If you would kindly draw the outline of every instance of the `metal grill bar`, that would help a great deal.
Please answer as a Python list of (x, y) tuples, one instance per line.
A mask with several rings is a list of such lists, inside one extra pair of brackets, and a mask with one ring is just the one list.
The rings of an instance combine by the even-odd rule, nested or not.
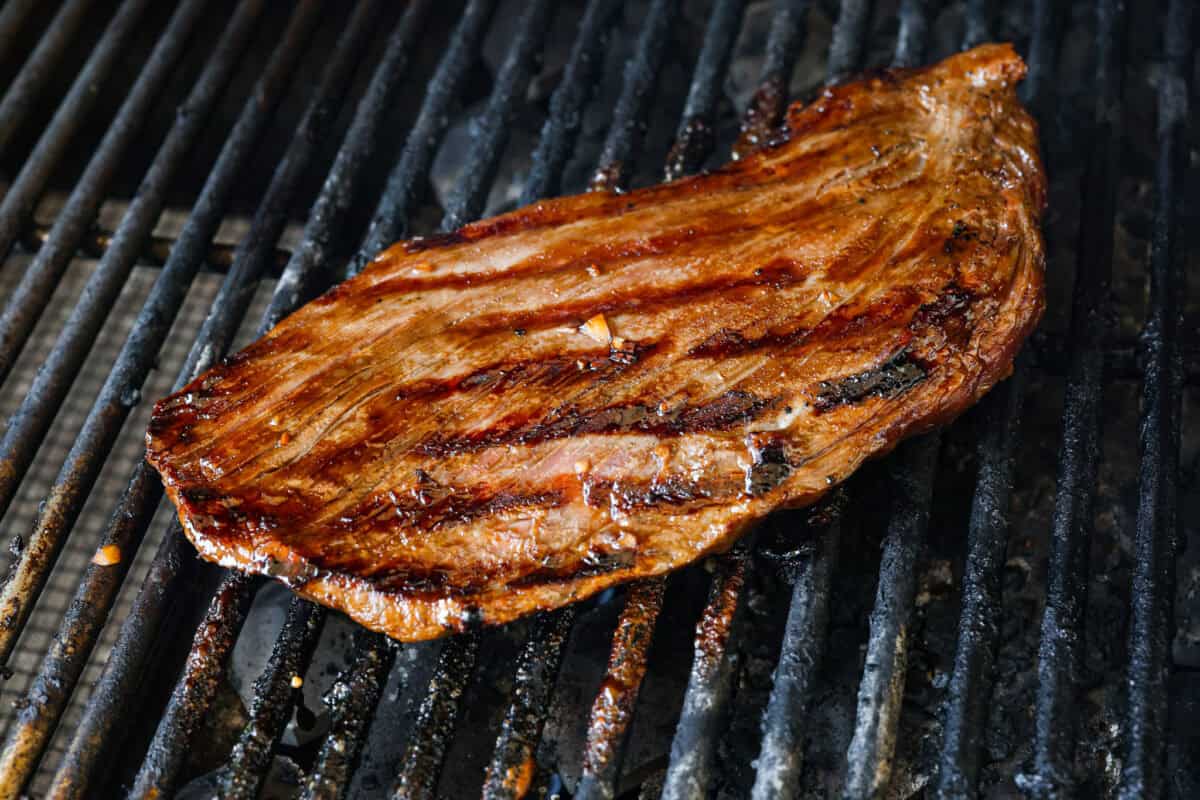
[[(318, 2), (307, 0), (296, 14), (231, 133), (167, 263), (160, 274), (67, 459), (72, 475), (91, 469), (93, 477), (126, 417), (128, 405), (120, 399), (141, 386), (206, 248), (221, 219), (236, 181), (285, 91), (289, 77), (317, 20)], [(26, 782), (67, 702), (95, 642), (105, 615), (132, 560), (130, 537), (105, 538), (100, 547), (114, 547), (122, 555), (116, 565), (90, 567), (33, 684), (28, 702), (10, 729), (0, 761), (0, 793), (16, 781)], [(8, 653), (16, 631), (0, 631), (0, 640)], [(47, 529), (48, 537), (66, 537), (69, 525)], [(100, 597), (88, 591), (96, 583)], [(65, 513), (72, 517), (78, 513), (78, 506)]]
[(890, 482), (895, 496), (884, 542), (875, 603), (870, 620), (870, 631), (863, 674), (859, 687), (854, 734), (847, 752), (847, 770), (843, 792), (844, 798), (868, 798), (881, 796), (890, 779), (901, 702), (904, 690), (908, 648), (908, 627), (913, 609), (916, 585), (916, 561), (927, 531), (932, 484), (941, 436), (930, 435), (901, 445), (899, 454), (890, 463)]
[[(479, 646), (479, 635), (474, 632), (458, 638), (472, 640), (445, 644), (440, 652), (426, 699), (418, 713), (402, 761), (403, 767), (394, 793), (401, 797), (432, 797), (441, 773), (446, 750), (452, 738), (462, 696), (474, 670)], [(517, 100), (523, 94), (531, 75), (531, 62), (544, 37), (549, 19), (549, 5), (537, 2), (528, 6), (519, 23), (516, 36), (502, 65), (483, 116), (491, 127), (506, 127)], [(442, 233), (454, 230), (469, 218), (473, 218), (484, 203), (502, 151), (507, 143), (507, 134), (483, 129), (462, 174), (486, 179), (467, 180), (453, 198), (439, 226)], [(427, 171), (430, 161), (413, 159), (409, 166)], [(430, 94), (426, 99), (430, 105), (442, 104), (446, 99)], [(400, 176), (399, 182), (411, 183), (410, 179)]]
[(487, 105), (481, 115), (471, 122), (474, 146), (460, 183), (448, 203), (441, 224), (442, 231), (451, 231), (480, 216), (487, 199), (485, 188), (491, 185), (507, 142), (515, 101), (527, 87), (550, 17), (550, 3), (546, 0), (531, 0), (518, 24), (518, 32), (501, 67)]
[(920, 63), (924, 56), (928, 34), (930, 0), (902, 0), (898, 14), (899, 22), (896, 45), (892, 61), (894, 67), (913, 67)]
[(171, 794), (187, 754), (186, 748), (176, 745), (181, 740), (185, 742), (201, 723), (208, 708), (208, 702), (193, 702), (194, 698), (211, 699), (216, 693), (223, 676), (222, 665), (233, 647), (250, 604), (252, 578), (238, 572), (233, 578), (221, 584), (195, 634), (194, 640), (197, 644), (190, 652), (181, 677), (175, 687), (128, 797), (137, 800), (150, 800)]
[(514, 800), (526, 796), (537, 770), (534, 756), (546, 719), (556, 678), (577, 613), (572, 605), (558, 610), (539, 614), (533, 624), (533, 629), (522, 651), (515, 676), (510, 705), (502, 722), (494, 752), (486, 774), (482, 795), (485, 800)]
[(442, 135), (449, 123), (449, 108), (459, 93), (462, 82), (477, 53), (489, 21), (495, 9), (495, 0), (470, 0), (454, 33), (446, 52), (428, 86), (420, 112), (398, 161), (390, 174), (384, 191), (358, 253), (352, 261), (351, 273), (359, 272), (369, 259), (406, 234), (411, 206), (418, 198)]
[[(549, 710), (549, 701), (576, 614), (572, 606), (538, 617), (522, 652), (510, 704), (503, 721), (483, 790), (485, 798), (522, 797), (533, 778), (533, 756)], [(561, 82), (551, 99), (551, 111), (542, 131), (522, 197), (523, 202), (533, 202), (543, 196), (557, 191), (570, 148), (578, 131), (582, 108), (589, 94), (599, 55), (596, 50), (603, 42), (607, 24), (616, 6), (606, 0), (593, 0), (585, 13)]]
[[(47, 242), (38, 252), (0, 314), (0, 381), (7, 376), (34, 325), (44, 309), (58, 280), (96, 214), (122, 159), (147, 116), (150, 108), (169, 79), (206, 4), (198, 0), (190, 0), (179, 7), (114, 119), (56, 220)], [(6, 508), (11, 498), (12, 479), (4, 476), (22, 474), (27, 464), (9, 470), (0, 469), (0, 509)], [(0, 463), (8, 457), (10, 445), (0, 446)]]
[(1192, 4), (1175, 0), (1169, 4), (1164, 33), (1165, 68), (1158, 86), (1158, 159), (1156, 173), (1157, 198), (1149, 267), (1150, 309), (1143, 331), (1146, 371), (1142, 394), (1140, 435), (1141, 463), (1132, 596), (1132, 625), (1130, 633), (1126, 748), (1119, 793), (1122, 800), (1162, 796), (1164, 787), (1164, 732), (1167, 722), (1167, 684), (1170, 668), (1170, 625), (1174, 588), (1175, 555), (1178, 548), (1178, 491), (1181, 430), (1182, 374), (1179, 347), (1180, 313), (1186, 278), (1177, 261), (1177, 203), (1192, 62)]
[(669, 29), (679, 10), (679, 0), (654, 0), (649, 10), (632, 59), (626, 64), (621, 91), (599, 159), (599, 165), (590, 182), (591, 190), (621, 192), (625, 189), (634, 170), (627, 162), (633, 158), (639, 146), (644, 132), (649, 104), (654, 92), (663, 57), (670, 38)]
[[(899, 455), (892, 460), (889, 479), (894, 497), (881, 557), (875, 605), (871, 615), (864, 670), (859, 686), (854, 734), (847, 751), (847, 768), (842, 795), (847, 798), (879, 797), (889, 783), (905, 682), (908, 650), (908, 627), (913, 609), (916, 584), (916, 560), (926, 534), (940, 435), (934, 434), (901, 446)], [(867, 21), (867, 12), (845, 6), (835, 32), (833, 52), (837, 54), (838, 30), (844, 28), (848, 37), (857, 28), (855, 59), (861, 59)], [(920, 56), (924, 49), (921, 42), (907, 41), (903, 45)], [(830, 74), (837, 74), (831, 62)], [(898, 40), (897, 55), (902, 54)]]
[[(261, 273), (264, 252), (278, 237), (286, 220), (287, 207), (316, 151), (316, 143), (333, 122), (355, 67), (361, 58), (379, 8), (378, 0), (360, 3), (338, 41), (332, 59), (309, 109), (308, 129), (294, 140), (298, 159), (286, 163), (290, 168), (275, 175), (263, 205), (271, 211), (266, 220), (267, 236), (251, 237), (259, 246), (255, 248), (258, 264), (256, 275)], [(229, 653), (246, 615), (229, 614), (224, 623), (229, 629), (193, 639), (192, 654), (204, 650), (208, 657), (195, 662), (204, 672), (204, 680), (191, 679), (186, 673), (177, 685), (149, 750), (183, 754), (195, 728), (171, 723), (176, 718), (191, 722), (190, 709), (207, 710), (214, 696), (210, 690), (224, 673)], [(272, 742), (279, 732), (271, 727), (279, 721), (274, 708), (255, 702), (241, 753), (252, 761), (260, 755), (259, 740), (266, 738)], [(285, 626), (284, 633), (294, 632), (293, 641), (311, 635), (313, 626), (319, 630), (320, 622), (310, 618), (309, 603), (296, 598), (288, 615), (295, 624)], [(168, 790), (175, 775), (154, 772), (156, 766), (148, 757), (135, 784), (149, 793)], [(245, 582), (242, 573), (226, 572), (217, 591), (217, 598), (232, 592), (245, 592), (252, 597), (258, 585)], [(282, 669), (302, 659), (301, 652), (312, 647), (306, 640), (296, 642), (296, 648), (276, 648), (270, 664)], [(227, 777), (225, 788), (235, 794), (249, 781), (239, 779), (240, 770)], [(258, 327), (258, 335), (264, 335), (277, 320), (269, 307)], [(277, 693), (278, 675), (256, 684), (256, 690), (267, 689)], [(209, 645), (213, 638), (229, 645), (223, 652)], [(176, 537), (176, 524), (167, 535)], [(188, 691), (193, 685), (201, 691)], [(228, 343), (222, 342), (222, 353)]]
[(349, 661), (352, 668), (341, 674), (323, 699), (331, 711), (331, 728), (322, 744), (311, 774), (301, 794), (301, 800), (339, 800), (344, 797), (356, 767), (376, 708), (381, 699), (385, 682), (395, 659), (396, 645), (383, 635), (360, 630), (355, 633), (354, 649)]
[(944, 730), (936, 796), (944, 799), (974, 796), (982, 750), (981, 731), (986, 718), (1001, 610), (1001, 578), (1006, 551), (1015, 446), (1019, 436), (1027, 368), (1021, 362), (987, 404), (979, 447), (980, 459), (968, 528), (967, 553), (962, 585), (963, 607), (959, 624), (959, 635), (944, 713)]
[[(1028, 355), (1018, 356), (1012, 375), (983, 401), (983, 435), (978, 445), (979, 463), (968, 526), (966, 559), (962, 586), (963, 606), (959, 623), (959, 634), (944, 711), (944, 731), (935, 796), (942, 800), (975, 796), (983, 745), (982, 731), (987, 715), (1001, 614), (1001, 584), (1010, 520), (1010, 500), (1029, 365)], [(1060, 10), (1049, 0), (1036, 0), (1034, 4), (1027, 76), (1019, 91), (1043, 123), (1043, 130), (1049, 130), (1043, 110), (1051, 93), (1057, 52)]]
[[(165, 205), (169, 184), (188, 154), (210, 112), (232, 76), (262, 10), (262, 0), (252, 0), (242, 5), (175, 119), (119, 225), (111, 247), (89, 277), (78, 302), (4, 434), (2, 457), (27, 467), (66, 396), (128, 276), (138, 252)], [(17, 558), (0, 593), (0, 612), (5, 622), (0, 628), (0, 659), (6, 659), (35, 602), (65, 538), (98, 473), (101, 459), (91, 459), (81, 470), (77, 453), (61, 470), (44, 505), (40, 508), (32, 535)], [(112, 398), (121, 420), (138, 398), (131, 392)], [(109, 439), (114, 440), (120, 424), (114, 425)]]
[(1112, 266), (1116, 183), (1119, 175), (1122, 51), (1124, 7), (1120, 0), (1101, 0), (1097, 6), (1095, 115), (1083, 187), (1080, 233), (1071, 323), (1072, 356), (1066, 384), (1062, 447), (1053, 521), (1047, 595), (1039, 651), (1034, 770), (1023, 783), (1036, 798), (1073, 793), (1077, 698), (1082, 656), (1088, 544), (1093, 523), (1093, 501), (1099, 456), (1104, 351), (1109, 325), (1105, 311)]
[(591, 95), (607, 41), (608, 30), (615, 17), (620, 4), (614, 0), (590, 0), (581, 22), (560, 83), (552, 96), (548, 116), (543, 126), (537, 146), (532, 156), (531, 168), (521, 195), (520, 204), (525, 205), (560, 192), (562, 173), (579, 130), (583, 109)]
[(0, 153), (5, 150), (33, 107), (37, 105), (42, 92), (82, 24), (93, 0), (68, 0), (59, 10), (23, 67), (0, 101)]
[[(190, 548), (176, 524), (167, 533), (132, 608), (55, 779), (55, 794), (75, 797), (85, 787), (120, 724), (149, 655), (150, 644), (186, 565), (191, 564)], [(227, 348), (250, 301), (255, 281), (263, 270), (284, 223), (298, 181), (308, 167), (324, 128), (331, 123), (344, 93), (342, 88), (349, 66), (334, 59), (274, 177), (248, 233), (180, 373), (177, 388), (208, 367)], [(343, 219), (377, 139), (380, 119), (399, 77), (387, 70), (402, 70), (405, 58), (389, 45), (388, 57), (381, 62), (365, 95), (311, 213), (302, 244), (286, 268), (284, 288), (300, 284), (300, 277), (322, 265), (332, 233), (328, 228)], [(147, 520), (161, 489), (157, 479), (144, 464), (139, 466), (113, 519), (123, 526), (127, 508), (129, 518)], [(396, 48), (407, 51), (428, 3), (414, 3), (403, 18)], [(143, 530), (145, 522), (127, 527)]]
[(670, 181), (696, 171), (716, 146), (712, 129), (720, 94), (720, 80), (726, 73), (744, 10), (745, 0), (716, 0), (709, 12), (709, 20), (680, 123), (675, 136), (675, 142), (667, 156), (664, 179)]
[(828, 81), (835, 82), (842, 79), (851, 72), (860, 68), (867, 37), (867, 29), (870, 18), (871, 0), (843, 0), (833, 32), (827, 67)]
[(753, 152), (771, 140), (782, 119), (788, 95), (788, 85), (795, 59), (807, 31), (806, 19), (810, 0), (775, 0), (772, 19), (759, 86), (743, 115), (740, 135), (732, 150), (732, 158), (737, 159)]
[(965, 17), (966, 27), (963, 45), (964, 49), (972, 48), (991, 39), (988, 7), (988, 0), (967, 0)]
[(274, 749), (292, 713), (297, 687), (292, 681), (303, 676), (324, 625), (325, 609), (294, 596), (289, 604), (286, 618), (265, 670), (256, 681), (249, 719), (220, 778), (220, 796), (226, 800), (238, 798), (256, 798), (261, 791)]
[(615, 795), (621, 752), (647, 665), (648, 653), (657, 619), (661, 610), (665, 585), (664, 578), (649, 578), (631, 584), (615, 632), (606, 676), (595, 699), (590, 713), (582, 774), (574, 796), (577, 800), (612, 799)]
[(21, 29), (30, 13), (38, 4), (38, 0), (9, 0), (0, 11), (0, 53), (7, 54), (11, 52), (14, 42), (20, 33)]
[(772, 689), (763, 720), (761, 742), (752, 796), (756, 800), (796, 796), (803, 766), (806, 711), (810, 702), (817, 669), (824, 656), (832, 580), (841, 537), (841, 506), (845, 501), (845, 490), (839, 490), (818, 508), (808, 524), (808, 540), (787, 555), (785, 567), (792, 583), (792, 591), (779, 659), (774, 674)]
[(730, 640), (741, 605), (740, 600), (750, 554), (750, 541), (745, 537), (728, 556), (719, 559), (710, 586), (706, 605), (697, 624), (692, 667), (661, 793), (662, 798), (684, 800), (705, 795), (712, 780), (712, 768), (722, 724), (726, 717), (734, 666), (730, 652)]
[(473, 632), (450, 638), (443, 647), (425, 698), (420, 707), (392, 795), (397, 800), (432, 800), (448, 747), (453, 736), (458, 707), (465, 691), (466, 679), (472, 671), (478, 654), (480, 634)]
[[(661, 605), (666, 582), (665, 576), (643, 580), (630, 588), (613, 640), (608, 672), (590, 713), (583, 771), (576, 794), (580, 798), (613, 796), (619, 771), (621, 750), (645, 672), (650, 643)], [(637, 53), (626, 73), (610, 131), (591, 188), (618, 190), (627, 183), (629, 151), (636, 146), (636, 134), (648, 109), (647, 103), (668, 33), (669, 17), (678, 11), (677, 5), (657, 4), (651, 8), (651, 19), (638, 43)], [(719, 48), (732, 48), (733, 37), (705, 36), (714, 46), (703, 48), (688, 95), (701, 101), (714, 93), (719, 73), (713, 65), (728, 61), (729, 54)], [(703, 141), (696, 141), (712, 123), (697, 114), (698, 109), (685, 107), (676, 139), (663, 170), (669, 176), (673, 167), (672, 153), (684, 153), (700, 162), (706, 154)], [(718, 23), (728, 14), (716, 14), (713, 19)], [(653, 70), (647, 81), (646, 69)]]
[[(32, 151), (26, 158), (13, 182), (0, 202), (0, 255), (7, 256), (13, 244), (32, 215), (38, 199), (76, 131), (85, 119), (99, 97), (96, 87), (106, 80), (118, 58), (125, 50), (131, 35), (148, 5), (150, 0), (127, 0), (120, 7), (85, 63)], [(3, 13), (19, 7), (9, 3)]]

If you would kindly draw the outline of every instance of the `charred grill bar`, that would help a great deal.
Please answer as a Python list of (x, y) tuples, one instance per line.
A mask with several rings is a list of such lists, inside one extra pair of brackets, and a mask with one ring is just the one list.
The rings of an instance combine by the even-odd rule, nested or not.
[[(164, 263), (136, 324), (83, 424), (30, 534), (24, 530), (1, 595), (0, 656), (10, 658), (165, 340), (232, 204), (237, 182), (290, 90), (299, 93), (307, 110), (281, 160), (180, 373), (179, 386), (227, 351), (319, 157), (319, 141), (332, 135), (357, 69), (370, 76), (344, 136), (259, 326), (264, 331), (327, 282), (343, 261), (342, 240), (355, 233), (353, 210), (370, 186), (367, 164), (391, 135), (383, 121), (402, 90), (422, 97), (347, 270), (354, 272), (391, 240), (415, 231), (433, 164), (501, 3), (470, 0), (455, 15), (426, 84), (409, 67), (438, 8), (417, 0), (400, 12), (375, 65), (364, 61), (386, 4), (363, 0), (339, 24), (338, 42), (313, 89), (290, 85), (326, 12), (319, 2), (297, 2)], [(1027, 16), (1029, 77), (1022, 90), (1055, 154), (1070, 136), (1088, 143), (1067, 361), (1061, 451), (1038, 664), (1035, 747), (1016, 784), (1031, 796), (1054, 796), (1077, 786), (1088, 552), (1103, 428), (1100, 415), (1105, 369), (1126, 344), (1114, 340), (1106, 313), (1117, 210), (1127, 15), (1150, 13), (1107, 0), (1073, 10), (1034, 0)], [(232, 574), (220, 576), (183, 665), (152, 644), (174, 606), (200, 607), (184, 585), (198, 571), (177, 525), (167, 531), (86, 706), (57, 762), (46, 750), (97, 643), (162, 493), (156, 479), (139, 463), (96, 548), (121, 553), (117, 566), (89, 565), (0, 750), (0, 797), (17, 797), (41, 770), (54, 797), (85, 797), (128, 779), (135, 797), (175, 791), (190, 748), (212, 708), (258, 582)], [(1153, 227), (1146, 265), (1150, 291), (1141, 340), (1142, 414), (1125, 691), (1117, 715), (1125, 724), (1115, 790), (1122, 798), (1166, 796), (1174, 598), (1185, 374), (1186, 240), (1181, 232), (1194, 17), (1189, 2), (1173, 0), (1161, 16)], [(759, 559), (774, 559), (792, 589), (772, 685), (763, 707), (753, 797), (788, 796), (805, 784), (804, 741), (821, 670), (844, 535), (841, 493), (819, 509), (789, 518), (805, 535), (782, 551), (748, 540), (714, 562), (671, 747), (642, 794), (675, 798), (714, 792), (724, 729), (740, 700), (738, 671), (750, 578)], [(965, 532), (961, 611), (932, 789), (939, 798), (969, 797), (978, 790), (1003, 605), (1002, 582), (1025, 392), (1039, 367), (1027, 355), (982, 406), (974, 493)], [(134, 264), (151, 246), (168, 190), (199, 137), (206, 113), (228, 89), (267, 4), (242, 0), (209, 56), (51, 353), (0, 440), (0, 510), (11, 505)], [(716, 145), (721, 91), (747, 10), (747, 0), (649, 0), (601, 147), (592, 187), (619, 191), (634, 179), (672, 56), (688, 69), (686, 96), (663, 171), (669, 179), (700, 169)], [(892, 776), (921, 557), (945, 436), (933, 435), (908, 443), (890, 460), (890, 506), (849, 742), (837, 791), (849, 798), (880, 796)], [(299, 793), (312, 798), (345, 797), (370, 735), (396, 740), (394, 797), (435, 797), (491, 632), (466, 633), (425, 652), (428, 688), (408, 731), (381, 731), (371, 724), (399, 646), (361, 631), (328, 699), (330, 727), (319, 743)], [(185, 1), (174, 13), (0, 317), (0, 378), (8, 377), (69, 262), (82, 246), (146, 118), (191, 42), (203, 4)], [(519, 648), (492, 755), (479, 779), (485, 797), (515, 798), (554, 783), (538, 749), (581, 610), (570, 608), (537, 617)], [(627, 587), (604, 678), (592, 704), (576, 797), (614, 797), (624, 792), (622, 754), (646, 675), (669, 581), (658, 579)], [(115, 10), (0, 203), (0, 250), (7, 254), (33, 224), (33, 210), (94, 109), (96, 93), (150, 13), (144, 0), (124, 0)], [(509, 145), (512, 116), (527, 94), (559, 4), (534, 0), (523, 8), (474, 126), (464, 177), (444, 205), (440, 229), (446, 232), (482, 214)], [(227, 796), (255, 797), (262, 789), (325, 622), (325, 610), (295, 598), (255, 690), (241, 735), (216, 779)], [(526, 203), (561, 190), (623, 3), (590, 0), (572, 21), (574, 35), (520, 194)], [(808, 34), (808, 0), (772, 2), (758, 89), (744, 111), (738, 156), (769, 142), (786, 109), (790, 77)], [(10, 148), (98, 4), (66, 0), (0, 97), (0, 153)], [(1097, 74), (1094, 119), (1080, 132), (1055, 119), (1055, 63), (1069, 15), (1094, 14)], [(834, 22), (825, 70), (831, 81), (860, 68), (872, 37), (872, 2), (844, 0)], [(922, 62), (937, 3), (901, 0), (891, 58), (897, 66)], [(162, 664), (180, 672), (152, 737), (127, 736), (141, 680)], [(11, 0), (0, 10), (0, 58), (30, 24), (35, 4)], [(672, 30), (693, 5), (702, 6), (703, 42), (695, 58), (678, 51)], [(993, 8), (972, 0), (962, 8), (963, 46), (989, 39)], [(111, 775), (108, 760), (131, 747), (145, 748), (135, 775)]]

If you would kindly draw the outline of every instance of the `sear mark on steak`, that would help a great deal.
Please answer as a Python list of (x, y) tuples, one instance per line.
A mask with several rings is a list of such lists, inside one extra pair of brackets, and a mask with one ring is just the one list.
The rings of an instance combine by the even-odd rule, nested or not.
[(858, 403), (870, 397), (894, 398), (913, 388), (927, 377), (926, 370), (910, 358), (908, 352), (902, 352), (881, 365), (855, 374), (832, 380), (820, 382), (812, 405), (817, 414), (822, 414), (842, 405)]

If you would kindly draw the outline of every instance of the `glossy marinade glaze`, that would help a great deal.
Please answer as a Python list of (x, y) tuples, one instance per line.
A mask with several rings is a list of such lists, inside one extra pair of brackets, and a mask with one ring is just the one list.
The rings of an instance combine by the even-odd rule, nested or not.
[(1039, 226), (1046, 191), (1034, 124), (1015, 96), (1025, 66), (1008, 45), (985, 45), (925, 69), (889, 71), (826, 90), (811, 104), (792, 106), (779, 143), (709, 174), (622, 194), (598, 192), (537, 203), (449, 234), (399, 243), (377, 257), (365, 271), (291, 315), (261, 339), (157, 405), (148, 435), (148, 459), (161, 473), (188, 536), (207, 559), (284, 579), (297, 591), (398, 639), (418, 640), (573, 602), (612, 584), (664, 572), (726, 547), (772, 509), (806, 505), (902, 438), (950, 420), (1008, 374), (1016, 351), (1039, 319), (1043, 304), (1043, 246)]

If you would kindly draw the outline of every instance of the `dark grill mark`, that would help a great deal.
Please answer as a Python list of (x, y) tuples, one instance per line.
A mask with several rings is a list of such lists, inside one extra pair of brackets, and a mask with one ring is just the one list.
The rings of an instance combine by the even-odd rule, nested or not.
[(786, 455), (783, 439), (776, 436), (765, 436), (761, 434), (751, 436), (751, 452), (753, 460), (752, 465), (746, 470), (745, 481), (745, 492), (752, 496), (762, 495), (779, 485), (791, 474), (792, 467)]
[(858, 403), (869, 397), (893, 398), (904, 393), (924, 380), (928, 374), (923, 367), (911, 360), (907, 352), (902, 352), (884, 364), (857, 374), (819, 383), (814, 403), (815, 412), (819, 414), (843, 405)]
[(661, 505), (681, 505), (697, 500), (713, 497), (713, 487), (704, 483), (693, 481), (677, 476), (670, 477), (650, 482), (590, 480), (586, 484), (585, 499), (588, 504), (594, 507), (608, 508), (613, 507), (625, 512)]
[(466, 237), (459, 231), (432, 234), (412, 238), (404, 243), (404, 251), (409, 254), (420, 253), (432, 249), (448, 247), (466, 241)]
[(689, 350), (687, 356), (693, 358), (721, 358), (740, 355), (756, 350), (772, 348), (786, 348), (798, 343), (810, 333), (809, 329), (800, 327), (789, 329), (779, 329), (757, 336), (747, 336), (741, 332), (725, 328), (720, 329)]
[(518, 416), (504, 421), (494, 428), (451, 436), (436, 434), (417, 446), (416, 451), (425, 456), (442, 457), (500, 446), (537, 444), (545, 441), (592, 434), (626, 433), (635, 432), (667, 436), (678, 436), (701, 431), (723, 430), (751, 421), (777, 403), (777, 398), (760, 398), (750, 393), (731, 390), (710, 402), (659, 413), (658, 406), (644, 403), (624, 404), (589, 412), (576, 406), (561, 407), (542, 420), (531, 423)]

